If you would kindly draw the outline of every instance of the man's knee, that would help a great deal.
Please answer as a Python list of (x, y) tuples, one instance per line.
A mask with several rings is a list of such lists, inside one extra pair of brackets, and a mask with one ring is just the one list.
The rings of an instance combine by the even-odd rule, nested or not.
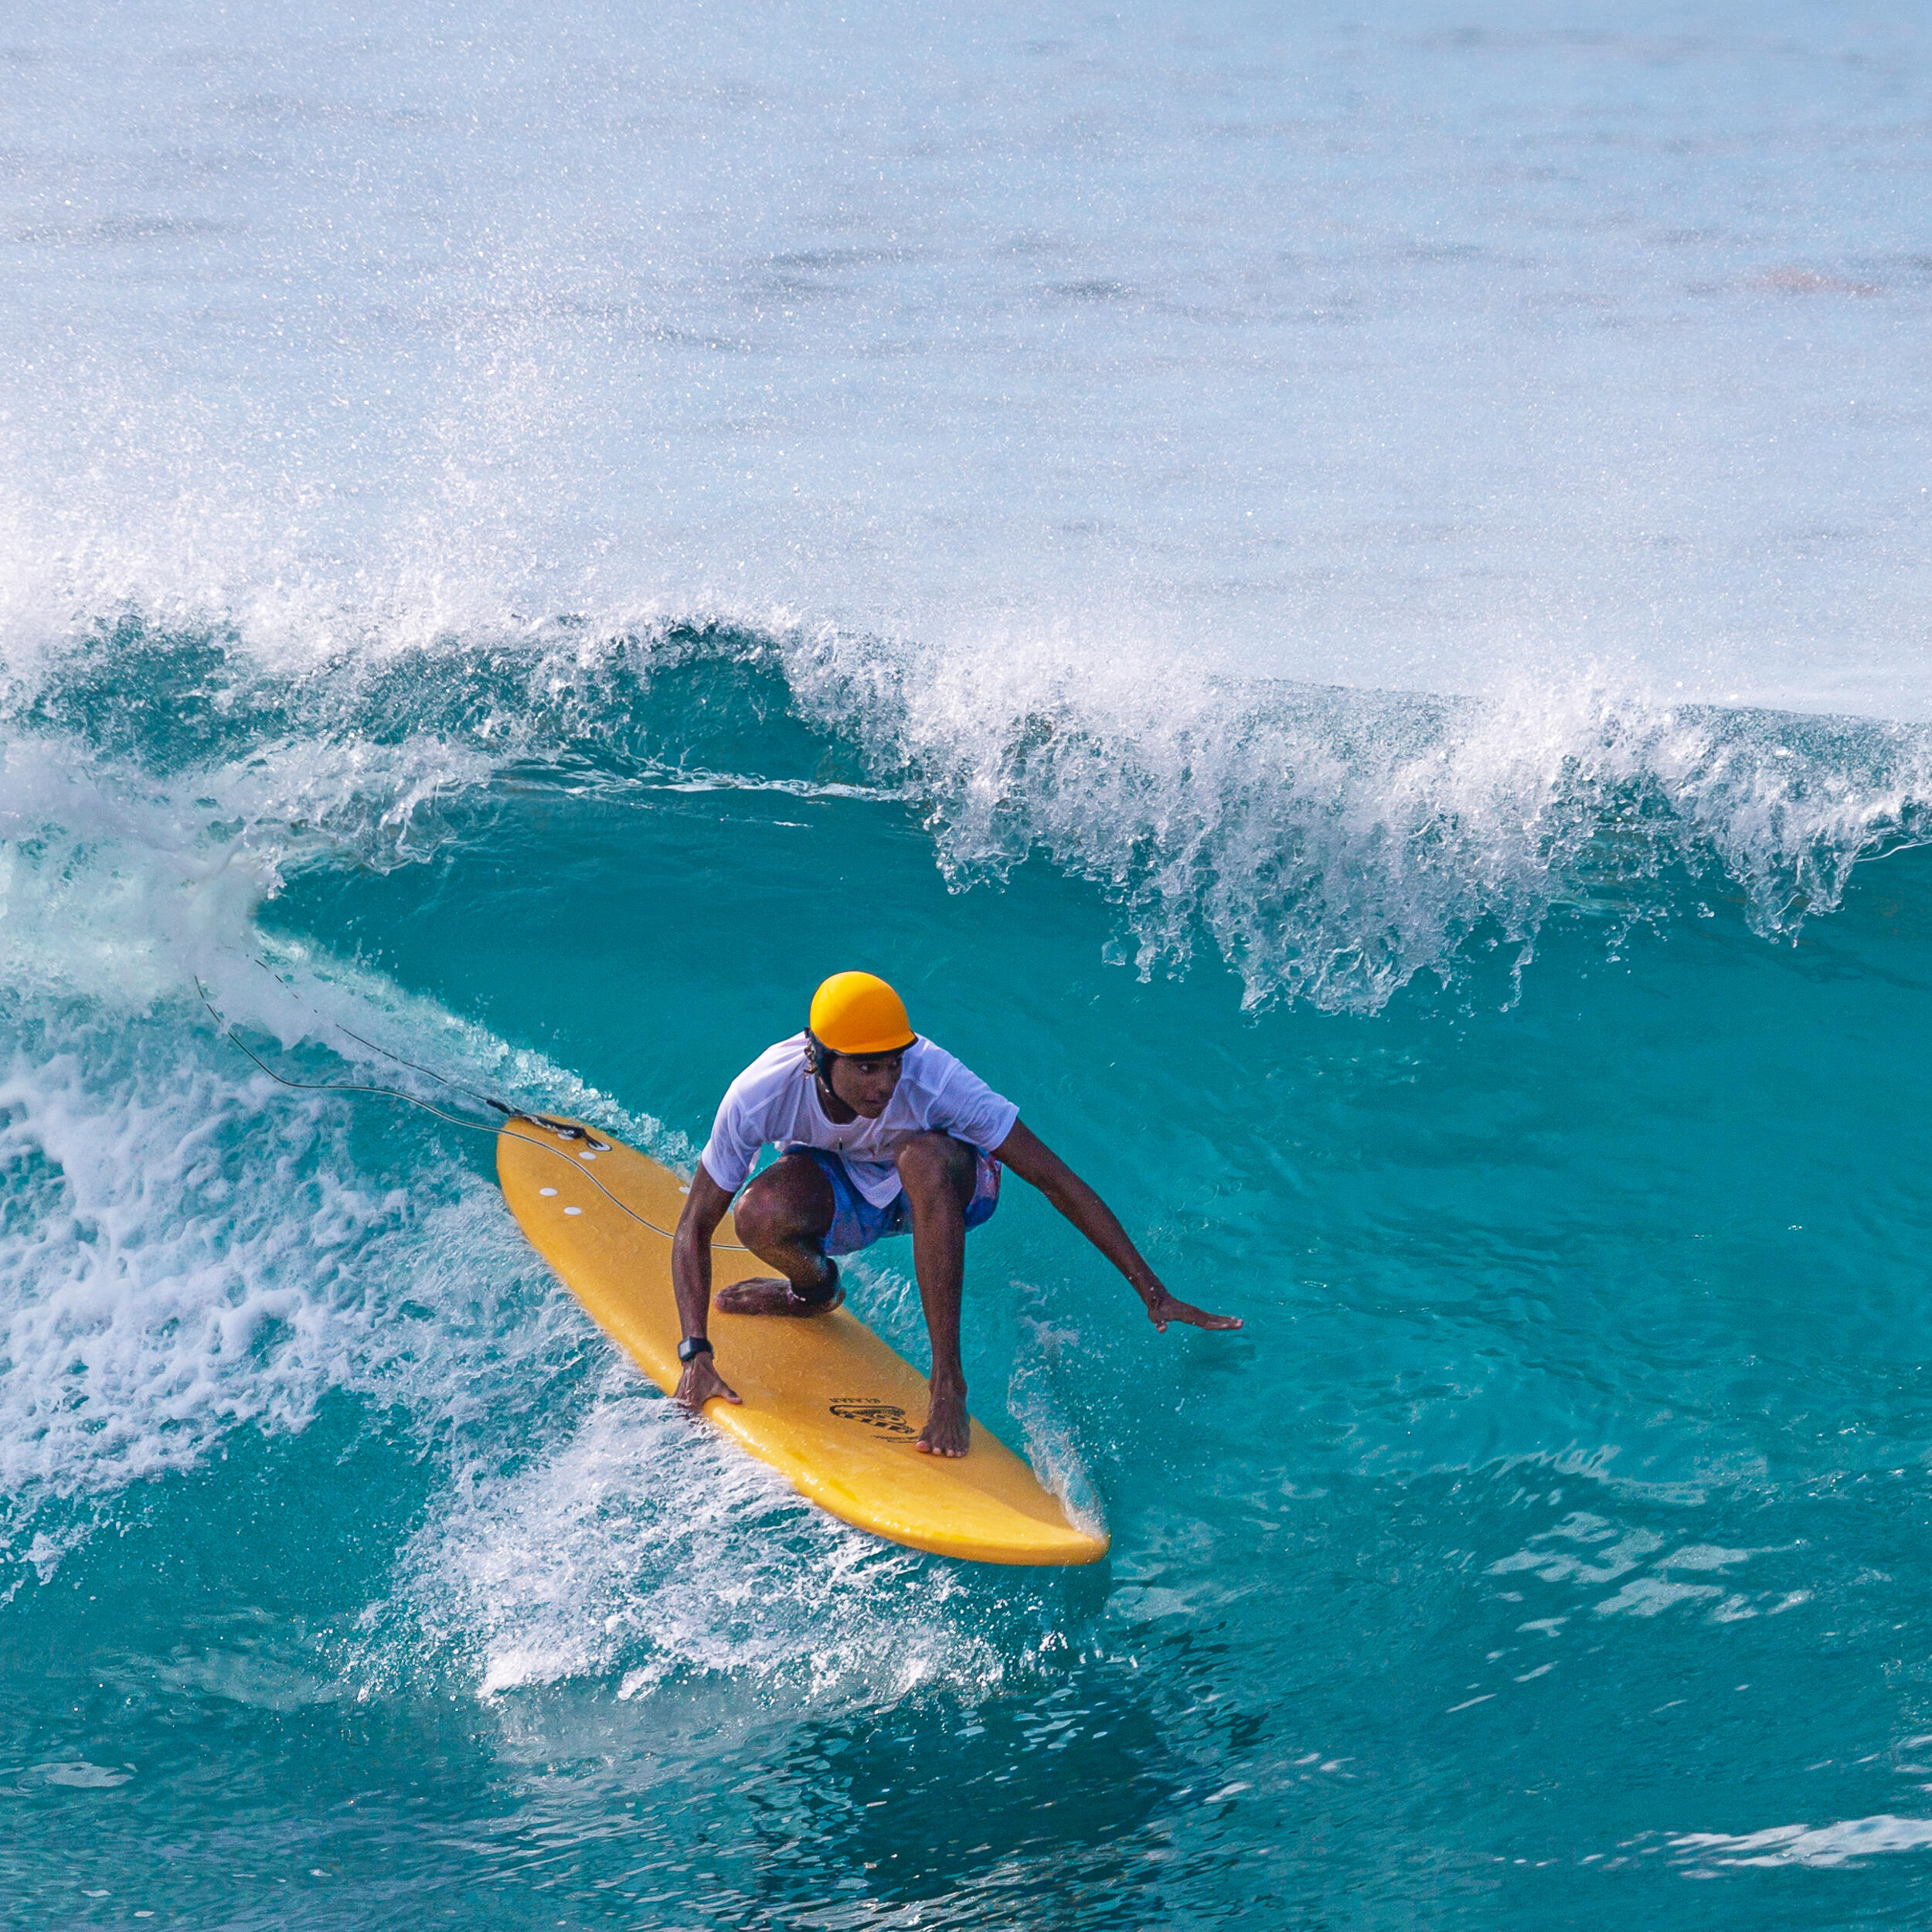
[(783, 1238), (780, 1231), (784, 1217), (773, 1199), (770, 1191), (754, 1188), (747, 1189), (734, 1209), (733, 1220), (739, 1238), (755, 1249)]
[(969, 1193), (975, 1173), (975, 1156), (972, 1148), (945, 1133), (931, 1132), (913, 1136), (902, 1145), (896, 1155), (896, 1168), (910, 1196), (916, 1201), (938, 1190), (948, 1190), (957, 1198), (964, 1199), (962, 1190)]
[(830, 1226), (832, 1208), (829, 1185), (815, 1167), (805, 1173), (796, 1171), (801, 1163), (783, 1159), (747, 1188), (734, 1209), (734, 1224), (740, 1238), (757, 1251), (821, 1239)]

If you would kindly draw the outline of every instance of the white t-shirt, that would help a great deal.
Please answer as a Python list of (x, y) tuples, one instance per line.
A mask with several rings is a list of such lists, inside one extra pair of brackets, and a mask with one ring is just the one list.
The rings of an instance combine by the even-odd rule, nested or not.
[(859, 1190), (876, 1206), (888, 1206), (901, 1189), (893, 1158), (899, 1145), (915, 1134), (938, 1130), (988, 1151), (1004, 1143), (1018, 1118), (1018, 1107), (994, 1091), (954, 1057), (921, 1037), (906, 1051), (900, 1079), (882, 1117), (838, 1124), (826, 1118), (805, 1059), (806, 1035), (802, 1032), (770, 1047), (730, 1083), (700, 1159), (707, 1174), (730, 1195), (743, 1184), (764, 1145), (811, 1146), (839, 1154)]

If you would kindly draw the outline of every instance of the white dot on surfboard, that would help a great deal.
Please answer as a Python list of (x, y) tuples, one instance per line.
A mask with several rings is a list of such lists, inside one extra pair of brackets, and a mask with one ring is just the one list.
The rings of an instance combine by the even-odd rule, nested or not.
[(540, 1196), (546, 1198), (555, 1196), (559, 1190), (553, 1187), (545, 1187), (539, 1189)]
[(593, 1162), (596, 1159), (597, 1156), (594, 1152), (583, 1151), (579, 1154), (580, 1159), (587, 1162)]
[(569, 1206), (564, 1208), (563, 1212), (567, 1216), (580, 1216), (583, 1211), (581, 1206)]

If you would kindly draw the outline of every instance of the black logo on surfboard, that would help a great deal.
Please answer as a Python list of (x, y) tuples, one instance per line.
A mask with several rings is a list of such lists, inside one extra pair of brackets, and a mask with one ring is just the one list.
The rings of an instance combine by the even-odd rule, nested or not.
[(831, 1413), (839, 1419), (853, 1420), (894, 1436), (914, 1438), (918, 1430), (907, 1420), (903, 1407), (862, 1396), (834, 1398), (829, 1406)]

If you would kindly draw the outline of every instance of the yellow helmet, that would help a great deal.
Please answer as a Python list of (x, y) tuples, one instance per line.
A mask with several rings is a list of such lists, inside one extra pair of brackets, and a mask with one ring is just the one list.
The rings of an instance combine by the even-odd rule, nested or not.
[(814, 995), (810, 1009), (809, 1030), (821, 1044), (835, 1053), (848, 1056), (885, 1055), (904, 1050), (915, 1040), (903, 1002), (892, 987), (879, 977), (863, 971), (849, 971), (835, 974), (822, 982)]

